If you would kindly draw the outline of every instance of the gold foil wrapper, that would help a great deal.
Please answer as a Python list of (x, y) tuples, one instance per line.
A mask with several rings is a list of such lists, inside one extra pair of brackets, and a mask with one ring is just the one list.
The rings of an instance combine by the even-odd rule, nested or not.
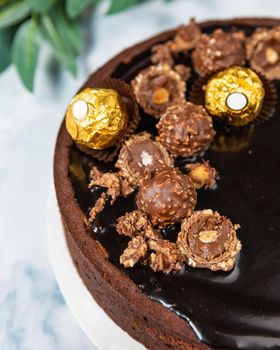
[(208, 80), (205, 92), (205, 106), (209, 113), (217, 119), (227, 124), (235, 126), (242, 126), (246, 125), (255, 119), (261, 109), (265, 93), (262, 81), (255, 72), (248, 68), (233, 66), (216, 74)]
[(112, 89), (92, 88), (87, 88), (75, 96), (70, 103), (66, 115), (66, 127), (73, 140), (79, 144), (94, 150), (101, 150), (113, 146), (117, 143), (120, 136), (126, 129), (128, 121), (128, 117), (126, 108), (118, 92)]

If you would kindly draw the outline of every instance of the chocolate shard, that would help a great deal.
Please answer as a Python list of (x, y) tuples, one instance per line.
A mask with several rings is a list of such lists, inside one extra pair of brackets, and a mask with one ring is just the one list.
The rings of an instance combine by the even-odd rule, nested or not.
[(177, 271), (182, 269), (184, 265), (184, 259), (177, 247), (176, 244), (166, 240), (151, 239), (148, 243), (149, 250), (153, 252), (150, 255), (149, 262), (151, 269), (155, 272), (161, 271), (166, 273), (170, 273), (172, 271)]
[(130, 268), (134, 266), (138, 262), (146, 256), (148, 246), (147, 245), (147, 244), (142, 236), (137, 236), (132, 238), (130, 242), (129, 241), (128, 246), (123, 253), (120, 258), (120, 263), (124, 265), (125, 268)]
[(188, 171), (188, 175), (190, 178), (193, 184), (196, 189), (199, 189), (204, 187), (206, 189), (213, 189), (216, 185), (216, 179), (218, 175), (217, 170), (210, 165), (208, 161), (204, 161), (201, 163), (188, 164), (187, 163), (186, 168)]
[(134, 237), (140, 235), (148, 239), (153, 238), (161, 239), (162, 237), (159, 231), (154, 229), (149, 220), (146, 214), (138, 210), (134, 210), (134, 211), (127, 213), (123, 216), (118, 219), (116, 227), (117, 232), (121, 235), (129, 236), (130, 237)]

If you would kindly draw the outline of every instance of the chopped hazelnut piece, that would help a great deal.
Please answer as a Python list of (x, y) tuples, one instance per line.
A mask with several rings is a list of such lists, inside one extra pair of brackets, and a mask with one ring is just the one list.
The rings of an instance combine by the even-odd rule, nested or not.
[(207, 189), (211, 188), (210, 189), (215, 187), (216, 183), (217, 173), (216, 169), (210, 166), (209, 162), (205, 162), (201, 163), (187, 164), (186, 167), (189, 171), (188, 175), (192, 181), (195, 188), (198, 189), (204, 187)]
[(148, 244), (150, 250), (155, 251), (150, 256), (150, 266), (153, 271), (162, 271), (168, 273), (174, 270), (180, 270), (183, 266), (183, 258), (176, 245), (176, 244), (166, 240), (159, 240), (151, 239)]
[(121, 235), (125, 235), (131, 237), (135, 236), (140, 235), (147, 238), (160, 238), (162, 237), (159, 231), (155, 230), (152, 226), (146, 214), (138, 210), (134, 210), (134, 211), (127, 213), (123, 216), (118, 219), (116, 227), (117, 232)]
[(142, 236), (137, 236), (132, 238), (132, 239), (128, 244), (128, 246), (123, 253), (120, 258), (120, 263), (124, 265), (125, 268), (133, 267), (140, 259), (144, 258), (147, 252), (147, 244)]
[(96, 218), (97, 214), (101, 212), (104, 208), (106, 204), (107, 195), (104, 193), (102, 193), (100, 199), (99, 197), (95, 204), (95, 205), (91, 210), (89, 214), (90, 219), (88, 220), (92, 221)]
[(153, 92), (152, 99), (154, 104), (160, 104), (167, 103), (169, 100), (169, 91), (164, 88), (159, 88)]

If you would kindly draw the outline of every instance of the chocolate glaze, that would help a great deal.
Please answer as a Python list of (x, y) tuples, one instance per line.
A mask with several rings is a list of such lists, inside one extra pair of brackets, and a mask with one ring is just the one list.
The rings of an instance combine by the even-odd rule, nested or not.
[[(107, 205), (97, 221), (93, 223), (93, 239), (98, 239), (109, 254), (109, 260), (133, 280), (148, 297), (161, 303), (189, 322), (199, 339), (214, 348), (259, 350), (264, 349), (280, 349), (280, 186), (279, 136), (280, 128), (280, 103), (279, 101), (274, 118), (259, 126), (255, 126), (247, 143), (235, 152), (217, 152), (213, 149), (208, 150), (204, 157), (219, 171), (220, 177), (216, 191), (199, 191), (197, 209), (211, 208), (230, 218), (233, 222), (241, 225), (238, 236), (244, 245), (233, 271), (229, 273), (215, 272), (187, 267), (179, 273), (166, 275), (152, 272), (149, 267), (137, 266), (131, 269), (124, 269), (119, 263), (119, 258), (128, 241), (126, 237), (122, 237), (117, 234), (114, 226), (117, 218), (129, 211), (135, 209), (135, 194), (130, 195), (127, 199), (119, 198), (113, 206)], [(101, 190), (96, 188), (91, 194), (88, 189), (89, 169), (94, 164), (107, 171), (112, 165), (99, 162), (80, 152), (77, 148), (73, 147), (71, 154), (70, 173), (77, 201), (86, 215), (99, 195)], [(138, 71), (149, 63), (149, 52), (144, 52), (128, 64), (121, 64), (114, 73), (115, 77), (130, 80)], [(155, 133), (155, 121), (142, 112), (142, 120), (138, 131), (147, 130)], [(179, 228), (177, 225), (163, 231), (164, 236), (175, 241)], [(255, 27), (239, 27), (250, 33)], [(182, 166), (187, 162), (183, 159), (177, 165)], [(280, 84), (276, 83), (278, 94), (280, 93)], [(215, 29), (214, 24), (210, 31)]]

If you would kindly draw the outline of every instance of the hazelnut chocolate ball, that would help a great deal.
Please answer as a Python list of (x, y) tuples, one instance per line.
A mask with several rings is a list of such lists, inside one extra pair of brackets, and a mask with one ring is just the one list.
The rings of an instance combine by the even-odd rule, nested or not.
[(150, 177), (142, 180), (139, 188), (139, 192), (137, 196), (137, 203), (138, 209), (144, 211), (149, 217), (152, 223), (157, 226), (162, 227), (179, 222), (183, 219), (190, 216), (195, 208), (197, 195), (191, 180), (185, 175), (175, 168), (163, 168), (152, 173)]
[(245, 50), (243, 46), (244, 38), (242, 32), (230, 33), (225, 33), (222, 29), (218, 29), (210, 34), (203, 34), (197, 44), (192, 54), (192, 58), (195, 70), (199, 75), (203, 76), (234, 65), (244, 65), (245, 61)]
[(212, 119), (203, 107), (190, 102), (186, 102), (182, 104), (177, 104), (169, 107), (165, 113), (162, 116), (157, 126), (159, 134), (158, 140), (160, 141), (171, 154), (175, 156), (190, 157), (199, 153), (209, 147), (215, 135), (215, 132), (213, 126)]
[(160, 65), (156, 66), (151, 66), (141, 71), (140, 72), (131, 83), (133, 89), (137, 100), (146, 113), (157, 117), (167, 109), (171, 105), (175, 103), (182, 103), (185, 99), (185, 92), (186, 90), (185, 83), (177, 72), (173, 70), (167, 65)]
[(261, 73), (271, 80), (276, 79), (280, 79), (280, 25), (271, 29), (265, 28), (258, 28), (253, 34), (247, 41), (246, 45), (246, 49), (247, 57), (252, 68)]
[(173, 161), (164, 146), (157, 142), (152, 139), (150, 134), (143, 132), (144, 133), (137, 134), (133, 136), (127, 141), (125, 142), (120, 151), (118, 159), (116, 163), (116, 167), (119, 168), (119, 174), (129, 181), (128, 182), (134, 186), (138, 184), (140, 179), (149, 171), (153, 171), (164, 166), (173, 166)]
[(180, 251), (184, 256), (188, 265), (194, 267), (207, 268), (213, 271), (221, 270), (228, 271), (234, 267), (236, 257), (241, 248), (241, 244), (236, 235), (236, 231), (239, 227), (239, 225), (233, 225), (229, 219), (221, 215), (217, 212), (207, 209), (208, 210), (197, 211), (193, 213), (191, 217), (183, 221), (177, 241), (177, 245)]

